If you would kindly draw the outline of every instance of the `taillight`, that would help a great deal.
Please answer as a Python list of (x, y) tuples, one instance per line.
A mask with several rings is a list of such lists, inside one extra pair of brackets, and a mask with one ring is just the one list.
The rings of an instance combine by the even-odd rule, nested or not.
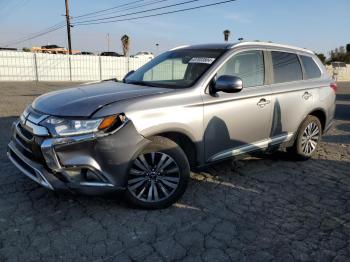
[(335, 83), (331, 83), (330, 86), (334, 91), (335, 93), (337, 90), (337, 84)]

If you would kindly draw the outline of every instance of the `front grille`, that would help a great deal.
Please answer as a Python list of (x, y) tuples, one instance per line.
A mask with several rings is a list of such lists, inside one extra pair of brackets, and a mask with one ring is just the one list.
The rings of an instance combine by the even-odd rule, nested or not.
[(26, 150), (30, 152), (32, 152), (31, 146), (31, 142), (27, 142), (29, 141), (24, 139), (18, 134), (16, 134), (15, 137), (18, 141), (21, 146)]
[(28, 158), (32, 160), (35, 160), (34, 157), (30, 144), (26, 141), (22, 139), (19, 135), (15, 134), (15, 139), (12, 140), (15, 142), (16, 148), (18, 148), (22, 153), (24, 155)]
[(43, 172), (44, 169), (39, 165), (38, 164), (31, 161), (21, 154), (21, 153), (17, 151), (16, 147), (14, 147), (13, 141), (11, 141), (8, 147), (8, 153), (7, 153), (11, 161), (27, 176), (36, 182), (42, 185), (47, 188), (53, 190), (52, 186), (48, 181)]
[(46, 167), (46, 163), (42, 154), (40, 146), (42, 138), (34, 136), (34, 135), (27, 130), (25, 129), (19, 124), (16, 131), (14, 135), (14, 139), (13, 140), (17, 149), (25, 156), (29, 159), (38, 163), (42, 164)]
[(32, 175), (32, 176), (37, 177), (37, 175), (34, 169), (25, 162), (20, 158), (11, 150), (10, 151), (10, 156), (25, 170)]
[(34, 136), (33, 135), (33, 134), (24, 128), (23, 128), (21, 124), (19, 124), (18, 127), (19, 130), (24, 137), (29, 140), (32, 140)]

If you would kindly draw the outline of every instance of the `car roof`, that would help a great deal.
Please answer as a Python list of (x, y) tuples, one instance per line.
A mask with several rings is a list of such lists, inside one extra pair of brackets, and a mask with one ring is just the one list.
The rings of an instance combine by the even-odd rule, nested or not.
[(269, 42), (253, 41), (241, 41), (243, 42), (231, 43), (220, 43), (208, 44), (192, 45), (180, 46), (172, 49), (170, 50), (185, 49), (231, 49), (242, 46), (250, 46), (260, 48), (258, 47), (265, 48), (274, 48), (287, 49), (293, 51), (299, 51), (314, 54), (314, 52), (307, 49), (288, 45)]
[(190, 45), (185, 45), (176, 47), (170, 50), (185, 49), (229, 49), (230, 44), (225, 43), (227, 44), (216, 43), (218, 44), (212, 43), (214, 44), (208, 44)]

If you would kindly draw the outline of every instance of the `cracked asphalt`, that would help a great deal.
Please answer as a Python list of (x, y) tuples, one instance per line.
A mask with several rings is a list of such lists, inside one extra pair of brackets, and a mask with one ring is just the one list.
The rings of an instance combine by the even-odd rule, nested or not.
[(350, 83), (341, 84), (338, 91), (336, 119), (335, 126), (324, 136), (315, 158), (305, 162), (290, 161), (283, 152), (221, 163), (202, 173), (193, 173), (186, 193), (178, 203), (167, 209), (154, 211), (132, 209), (117, 195), (97, 197), (57, 193), (46, 190), (21, 174), (6, 158), (6, 146), (10, 136), (10, 124), (35, 97), (42, 93), (65, 87), (67, 83), (0, 83), (0, 261), (225, 261), (350, 261)]

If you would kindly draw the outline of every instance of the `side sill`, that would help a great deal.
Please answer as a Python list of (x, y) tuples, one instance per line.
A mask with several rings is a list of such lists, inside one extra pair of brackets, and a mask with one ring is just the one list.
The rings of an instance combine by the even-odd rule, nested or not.
[(209, 158), (208, 162), (214, 162), (231, 157), (239, 155), (248, 153), (253, 151), (260, 150), (276, 145), (281, 144), (288, 141), (293, 137), (293, 133), (288, 133), (286, 134), (281, 135), (271, 138), (267, 139), (250, 144), (246, 145), (236, 148), (229, 149), (222, 152), (220, 152)]

